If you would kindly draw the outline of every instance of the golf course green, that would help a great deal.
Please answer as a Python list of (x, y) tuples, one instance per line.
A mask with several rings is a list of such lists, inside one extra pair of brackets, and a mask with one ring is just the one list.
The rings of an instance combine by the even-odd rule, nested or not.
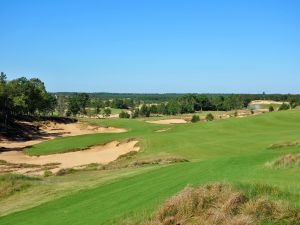
[[(170, 125), (161, 125), (149, 123), (142, 119), (109, 119), (105, 120), (87, 119), (82, 121), (97, 125), (126, 128), (128, 132), (111, 134), (94, 134), (69, 137), (61, 137), (38, 144), (25, 150), (29, 155), (42, 155), (86, 149), (87, 147), (112, 141), (133, 138), (139, 140), (140, 150), (135, 156), (133, 160), (150, 160), (171, 157), (184, 158), (189, 162), (176, 163), (164, 165), (151, 165), (146, 168), (131, 168), (137, 173), (123, 174), (128, 168), (115, 169), (113, 176), (92, 186), (68, 193), (32, 207), (21, 208), (0, 218), (0, 224), (23, 225), (41, 224), (45, 225), (68, 224), (139, 224), (152, 215), (165, 200), (178, 192), (188, 185), (197, 185), (218, 182), (229, 183), (251, 195), (268, 195), (269, 198), (287, 200), (292, 207), (300, 209), (300, 166), (290, 166), (282, 168), (273, 168), (266, 166), (267, 163), (287, 154), (300, 153), (300, 145), (287, 146), (280, 148), (270, 148), (273, 144), (300, 141), (300, 110), (289, 110), (239, 118), (234, 118), (205, 122)], [(90, 173), (103, 173), (108, 171), (82, 171), (66, 175), (69, 179), (76, 179), (78, 182)], [(43, 178), (45, 183), (51, 183), (51, 178)], [(157, 132), (157, 130), (168, 128), (163, 132)], [(36, 186), (36, 195), (40, 189)]]

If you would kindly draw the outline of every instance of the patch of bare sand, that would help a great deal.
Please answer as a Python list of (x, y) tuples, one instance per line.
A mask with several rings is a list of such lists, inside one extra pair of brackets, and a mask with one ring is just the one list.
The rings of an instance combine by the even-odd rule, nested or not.
[(169, 128), (163, 128), (165, 129), (161, 129), (154, 131), (158, 133), (163, 132), (165, 132), (171, 129)]
[(165, 124), (163, 125), (172, 124), (182, 124), (187, 123), (187, 121), (183, 119), (165, 119), (163, 120), (147, 121), (145, 122), (156, 124)]
[(42, 142), (46, 140), (55, 139), (53, 138), (59, 137), (74, 136), (87, 134), (104, 133), (117, 133), (126, 132), (126, 130), (121, 128), (107, 127), (94, 126), (79, 122), (75, 123), (64, 124), (60, 123), (55, 123), (51, 122), (46, 124), (40, 128), (39, 132), (33, 140), (25, 141), (19, 141), (1, 140), (0, 145), (0, 149), (3, 148), (7, 150), (19, 150)]
[[(86, 150), (73, 152), (63, 153), (41, 156), (30, 156), (25, 154), (21, 151), (12, 151), (0, 153), (0, 159), (12, 164), (20, 165), (24, 164), (32, 166), (31, 168), (17, 167), (12, 167), (11, 172), (15, 172), (25, 174), (29, 174), (42, 175), (45, 170), (49, 170), (55, 173), (56, 172), (61, 169), (70, 168), (74, 168), (89, 164), (94, 163), (106, 164), (115, 160), (120, 156), (132, 151), (139, 151), (139, 147), (137, 145), (138, 141), (134, 140), (129, 140), (124, 142), (113, 141), (108, 143), (104, 145), (93, 146)], [(32, 165), (44, 166), (44, 168), (37, 168)], [(53, 165), (53, 167), (49, 167), (49, 165)], [(6, 165), (3, 166), (3, 170)]]
[(284, 103), (288, 104), (288, 102), (279, 101), (267, 100), (254, 100), (250, 102), (249, 105), (261, 105), (261, 104), (265, 105), (274, 104), (278, 104), (280, 105)]

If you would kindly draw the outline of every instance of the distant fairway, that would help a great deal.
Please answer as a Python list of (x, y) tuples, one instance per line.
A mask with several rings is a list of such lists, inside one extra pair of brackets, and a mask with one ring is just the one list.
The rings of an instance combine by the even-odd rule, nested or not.
[[(163, 156), (175, 156), (185, 158), (192, 162), (182, 163), (166, 166), (158, 166), (129, 177), (116, 178), (112, 182), (104, 183), (92, 188), (79, 191), (26, 210), (0, 217), (0, 224), (116, 224), (121, 220), (128, 218), (138, 222), (142, 220), (144, 216), (149, 216), (163, 200), (176, 193), (189, 184), (203, 184), (216, 181), (229, 182), (241, 188), (248, 190), (255, 184), (266, 184), (278, 187), (280, 192), (270, 196), (274, 198), (279, 198), (287, 200), (294, 206), (300, 209), (300, 168), (271, 169), (264, 167), (265, 163), (282, 155), (295, 152), (300, 152), (300, 146), (296, 146), (273, 150), (267, 148), (275, 143), (300, 140), (300, 110), (295, 110), (280, 112), (276, 112), (243, 118), (235, 118), (210, 122), (192, 124), (164, 125), (151, 124), (141, 120), (87, 120), (93, 123), (118, 127), (126, 128), (129, 132), (116, 134), (97, 134), (59, 138), (36, 145), (26, 151), (30, 154), (37, 155), (69, 151), (78, 148), (83, 149), (89, 146), (106, 142), (117, 139), (136, 138), (140, 140), (141, 150), (137, 155), (138, 159), (155, 158)], [(172, 128), (164, 132), (158, 133), (154, 131), (164, 128)], [(77, 175), (77, 180), (81, 178)]]

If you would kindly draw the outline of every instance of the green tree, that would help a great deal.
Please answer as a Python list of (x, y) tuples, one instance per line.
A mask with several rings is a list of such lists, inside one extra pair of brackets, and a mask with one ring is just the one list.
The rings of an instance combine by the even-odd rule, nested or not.
[(139, 112), (141, 116), (145, 117), (149, 117), (150, 115), (150, 111), (146, 104), (143, 104)]
[(131, 117), (134, 118), (138, 118), (140, 114), (140, 112), (139, 108), (137, 108), (133, 110)]
[(66, 101), (64, 96), (61, 95), (57, 97), (57, 109), (58, 113), (60, 116), (64, 116), (66, 107)]
[(111, 115), (111, 109), (109, 108), (105, 108), (103, 111), (103, 116), (108, 117)]
[(122, 111), (121, 112), (119, 115), (119, 118), (130, 118), (130, 114), (128, 112)]
[(271, 104), (269, 107), (269, 112), (273, 112), (274, 110), (274, 108)]
[(284, 103), (279, 107), (279, 111), (285, 110), (289, 110), (290, 109), (290, 105), (285, 103)]
[(7, 124), (9, 116), (11, 111), (10, 109), (11, 103), (9, 98), (9, 94), (7, 86), (7, 78), (5, 73), (1, 72), (0, 77), (0, 122), (4, 122), (5, 130), (7, 130)]
[(171, 102), (167, 104), (168, 113), (171, 115), (175, 115), (181, 112), (181, 107), (179, 103), (177, 101), (173, 100), (171, 101), (169, 101)]
[(80, 94), (76, 96), (76, 99), (78, 103), (77, 103), (80, 109), (80, 111), (82, 114), (86, 114), (87, 113), (86, 110), (87, 107), (90, 102), (90, 98), (88, 94), (84, 93), (80, 93)]
[(150, 107), (150, 113), (153, 114), (157, 114), (158, 112), (158, 107), (154, 104), (153, 103)]
[(78, 105), (77, 96), (74, 96), (69, 98), (68, 107), (68, 113), (66, 114), (76, 116), (78, 114), (80, 110), (80, 106)]

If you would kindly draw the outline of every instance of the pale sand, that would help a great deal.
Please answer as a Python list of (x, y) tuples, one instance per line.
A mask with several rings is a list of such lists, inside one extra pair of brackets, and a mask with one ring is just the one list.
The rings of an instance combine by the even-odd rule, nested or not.
[(165, 132), (171, 129), (172, 128), (163, 128), (165, 129), (160, 129), (155, 131), (155, 132), (160, 133), (161, 132)]
[(164, 120), (159, 120), (151, 121), (147, 121), (145, 122), (156, 124), (165, 124), (163, 125), (170, 124), (182, 124), (187, 123), (187, 121), (183, 119), (166, 119)]
[(249, 105), (257, 105), (264, 104), (262, 105), (276, 104), (280, 105), (284, 103), (287, 104), (289, 103), (287, 102), (278, 101), (268, 100), (254, 100), (250, 102)]
[[(21, 151), (12, 151), (0, 153), (0, 160), (4, 160), (9, 163), (20, 164), (27, 164), (42, 165), (55, 163), (59, 163), (56, 168), (50, 169), (52, 172), (56, 172), (61, 169), (78, 167), (89, 164), (94, 163), (106, 164), (115, 160), (121, 155), (125, 154), (132, 151), (139, 151), (139, 147), (137, 145), (138, 141), (134, 140), (123, 142), (113, 141), (103, 145), (94, 146), (86, 150), (64, 153), (40, 156), (30, 156), (25, 154)], [(29, 173), (39, 175), (43, 174), (43, 170), (35, 168), (14, 168), (13, 172), (24, 173)]]
[(87, 134), (104, 133), (117, 133), (126, 132), (126, 129), (110, 127), (105, 127), (86, 125), (88, 124), (78, 122), (76, 123), (65, 124), (57, 123), (52, 123), (52, 122), (40, 128), (40, 133), (41, 131), (42, 135), (39, 135), (36, 139), (28, 141), (17, 141), (1, 140), (0, 144), (0, 148), (13, 149), (20, 149), (40, 143), (46, 140), (55, 139), (53, 138), (59, 137), (74, 136)]

